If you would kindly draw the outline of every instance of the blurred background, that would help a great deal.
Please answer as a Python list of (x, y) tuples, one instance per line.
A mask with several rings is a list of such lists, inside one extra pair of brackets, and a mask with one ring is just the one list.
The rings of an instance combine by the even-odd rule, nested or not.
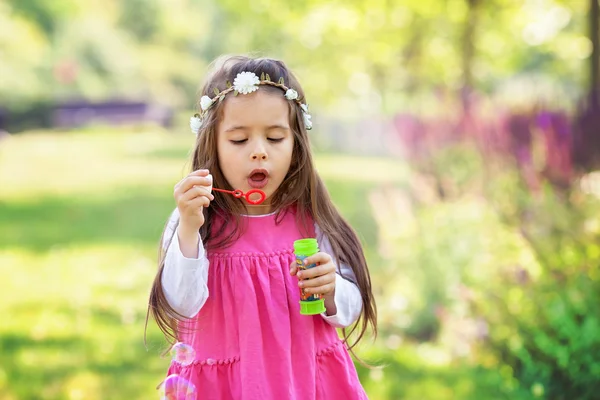
[(379, 310), (379, 337), (361, 344), (357, 354), (379, 368), (356, 367), (371, 399), (598, 399), (600, 387), (600, 78), (599, 5), (597, 0), (311, 0), (296, 2), (281, 0), (0, 0), (0, 379), (0, 399), (159, 399), (155, 388), (163, 380), (169, 361), (161, 355), (167, 344), (151, 321), (146, 348), (143, 337), (148, 292), (156, 270), (158, 242), (166, 219), (174, 207), (172, 186), (190, 170), (189, 155), (194, 139), (187, 126), (208, 62), (223, 53), (254, 53), (283, 59), (296, 72), (307, 94), (315, 125), (311, 132), (318, 168), (340, 210), (359, 233), (368, 258)]

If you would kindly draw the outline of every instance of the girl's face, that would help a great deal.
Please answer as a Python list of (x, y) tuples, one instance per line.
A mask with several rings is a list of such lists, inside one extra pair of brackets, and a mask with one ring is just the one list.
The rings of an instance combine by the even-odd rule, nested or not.
[[(239, 189), (245, 192), (251, 189), (259, 189), (266, 193), (266, 201), (262, 204), (269, 205), (271, 197), (283, 181), (290, 167), (294, 143), (294, 137), (289, 125), (289, 105), (283, 94), (273, 93), (260, 89), (250, 94), (237, 96), (229, 95), (224, 103), (222, 118), (218, 125), (217, 134), (217, 148), (219, 159), (219, 166), (224, 176), (233, 189)], [(262, 212), (270, 212), (270, 207), (266, 210)]]

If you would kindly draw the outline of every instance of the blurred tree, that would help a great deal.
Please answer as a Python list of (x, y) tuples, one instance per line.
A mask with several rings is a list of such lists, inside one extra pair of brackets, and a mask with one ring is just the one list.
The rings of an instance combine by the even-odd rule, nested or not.
[(463, 91), (467, 91), (471, 89), (473, 85), (472, 68), (472, 64), (474, 56), (475, 47), (473, 42), (476, 37), (476, 30), (478, 22), (478, 13), (480, 4), (481, 4), (479, 0), (467, 0), (468, 8), (464, 25), (464, 30), (462, 39), (463, 43), (462, 58), (462, 71), (463, 75), (462, 80), (462, 85)]
[(118, 26), (122, 29), (131, 33), (141, 42), (149, 42), (156, 38), (156, 36), (160, 29), (159, 20), (160, 6), (156, 0), (129, 0), (121, 3), (121, 13), (118, 21)]
[(59, 24), (67, 18), (72, 15), (77, 8), (77, 0), (55, 0), (51, 1), (39, 0), (5, 0), (17, 15), (20, 15), (38, 26), (46, 35), (51, 37), (55, 32)]
[[(260, 0), (250, 3), (204, 0), (118, 0), (95, 1), (73, 0), (2, 0), (0, 4), (0, 43), (3, 59), (0, 70), (6, 79), (0, 82), (0, 94), (4, 102), (26, 104), (39, 100), (78, 96), (93, 99), (119, 96), (165, 102), (176, 107), (191, 107), (207, 63), (219, 54), (255, 52), (284, 59), (296, 71), (310, 96), (309, 102), (324, 113), (331, 112), (344, 119), (396, 113), (400, 110), (428, 114), (444, 111), (431, 106), (442, 90), (455, 94), (466, 86), (490, 94), (507, 91), (510, 99), (519, 98), (508, 84), (521, 76), (539, 78), (575, 97), (589, 84), (581, 71), (589, 54), (589, 34), (581, 29), (588, 20), (589, 3), (584, 0), (549, 0), (541, 1), (497, 0), (485, 2), (478, 0), (447, 1), (425, 0), (398, 2), (383, 0), (320, 1), (290, 2), (282, 0)], [(544, 85), (536, 85), (537, 93)]]
[(600, 91), (600, 6), (598, 0), (590, 0), (590, 9), (589, 13), (590, 19), (590, 37), (592, 45), (592, 53), (590, 57), (590, 92), (592, 99), (592, 103), (596, 106), (600, 105), (599, 93)]

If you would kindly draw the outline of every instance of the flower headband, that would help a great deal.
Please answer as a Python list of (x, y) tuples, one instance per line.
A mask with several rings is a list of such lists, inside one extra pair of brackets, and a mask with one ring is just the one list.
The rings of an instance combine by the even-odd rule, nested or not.
[(307, 130), (312, 129), (312, 125), (311, 116), (308, 112), (308, 105), (301, 102), (297, 91), (291, 88), (285, 86), (283, 77), (280, 78), (278, 82), (271, 81), (269, 75), (262, 73), (260, 79), (253, 72), (240, 72), (234, 80), (233, 85), (227, 80), (227, 89), (220, 91), (216, 88), (214, 88), (215, 97), (211, 98), (205, 95), (201, 97), (200, 102), (201, 113), (197, 114), (190, 118), (190, 127), (193, 133), (197, 135), (200, 129), (208, 111), (217, 101), (222, 102), (228, 93), (233, 92), (236, 97), (239, 93), (248, 94), (258, 90), (258, 85), (268, 85), (281, 88), (285, 93), (284, 95), (287, 100), (292, 100), (299, 104), (302, 111), (304, 124)]

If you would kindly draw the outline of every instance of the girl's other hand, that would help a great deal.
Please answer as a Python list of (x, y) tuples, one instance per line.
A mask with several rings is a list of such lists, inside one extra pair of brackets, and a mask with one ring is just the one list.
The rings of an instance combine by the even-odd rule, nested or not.
[(335, 292), (336, 274), (336, 268), (330, 255), (324, 252), (320, 252), (308, 257), (304, 261), (304, 265), (317, 264), (315, 267), (304, 270), (298, 270), (297, 266), (295, 262), (290, 265), (290, 273), (292, 276), (296, 275), (299, 280), (299, 287), (303, 289), (308, 294), (321, 294), (326, 298), (333, 297)]

